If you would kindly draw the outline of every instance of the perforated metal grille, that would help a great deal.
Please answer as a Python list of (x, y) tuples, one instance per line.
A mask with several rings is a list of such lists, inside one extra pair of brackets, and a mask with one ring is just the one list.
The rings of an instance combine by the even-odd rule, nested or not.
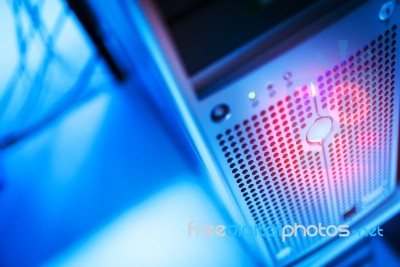
[(396, 37), (396, 25), (382, 35), (342, 63), (318, 78), (319, 94), (323, 96), (321, 101), (323, 109), (328, 109), (330, 114), (340, 123), (340, 128), (329, 145), (329, 157), (330, 163), (329, 176), (333, 184), (334, 192), (338, 199), (337, 206), (339, 214), (343, 215), (354, 207), (358, 210), (386, 196), (384, 192), (389, 192), (390, 162), (390, 152), (392, 143), (395, 79)]
[[(307, 85), (292, 94), (218, 135), (217, 139), (235, 182), (256, 224), (272, 225), (279, 226), (296, 223), (306, 225), (322, 223), (320, 225), (340, 224), (346, 211), (355, 205), (359, 208), (366, 204), (365, 195), (378, 193), (379, 188), (386, 185), (389, 177), (389, 167), (382, 168), (389, 157), (392, 127), (394, 93), (396, 26), (341, 63), (316, 79), (317, 94), (314, 102)], [(298, 255), (303, 255), (323, 242), (322, 237), (288, 239), (283, 243), (280, 236), (263, 238), (271, 252), (279, 261), (283, 251)], [(335, 121), (335, 131), (327, 142), (322, 144), (322, 149), (313, 149), (305, 142), (307, 130), (316, 119), (325, 115), (332, 117)], [(380, 161), (381, 166), (373, 164)], [(325, 162), (324, 151), (327, 158)]]
[[(310, 123), (304, 118), (313, 116), (310, 100), (287, 96), (284, 100), (253, 116), (250, 120), (246, 120), (218, 136), (219, 141), (233, 175), (247, 205), (254, 219), (255, 224), (262, 224), (270, 226), (280, 226), (297, 223), (305, 225), (315, 224), (315, 220), (324, 224), (332, 223), (327, 215), (326, 208), (328, 204), (328, 187), (321, 152), (304, 151), (302, 143), (302, 137), (299, 129), (308, 127)], [(310, 239), (300, 238), (295, 240), (289, 239), (284, 243), (278, 238), (267, 238), (271, 250), (276, 254), (288, 247), (294, 252), (312, 245)]]

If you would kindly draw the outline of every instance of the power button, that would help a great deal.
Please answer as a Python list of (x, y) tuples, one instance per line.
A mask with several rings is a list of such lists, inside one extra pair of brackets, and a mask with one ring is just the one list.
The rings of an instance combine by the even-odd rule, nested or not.
[(220, 122), (224, 120), (226, 120), (230, 118), (230, 110), (228, 105), (226, 104), (217, 104), (211, 111), (211, 119), (215, 122)]

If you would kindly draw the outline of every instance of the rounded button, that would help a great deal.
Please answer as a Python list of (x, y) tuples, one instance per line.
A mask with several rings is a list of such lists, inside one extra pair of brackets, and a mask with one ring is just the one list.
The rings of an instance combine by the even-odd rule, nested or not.
[(379, 18), (381, 21), (385, 21), (387, 20), (393, 15), (395, 7), (394, 1), (389, 1), (382, 5), (382, 6), (379, 12)]
[(321, 117), (316, 119), (309, 129), (306, 136), (308, 142), (313, 143), (317, 143), (321, 144), (321, 143), (324, 139), (328, 137), (328, 136), (332, 130), (333, 126), (333, 119), (330, 117)]
[(283, 75), (284, 80), (288, 81), (289, 80), (292, 78), (292, 73), (290, 71), (286, 71), (288, 72), (284, 73), (284, 77)]
[(220, 104), (216, 106), (211, 110), (211, 119), (215, 122), (221, 122), (221, 121), (229, 119), (230, 115), (230, 110), (228, 105), (224, 104)]

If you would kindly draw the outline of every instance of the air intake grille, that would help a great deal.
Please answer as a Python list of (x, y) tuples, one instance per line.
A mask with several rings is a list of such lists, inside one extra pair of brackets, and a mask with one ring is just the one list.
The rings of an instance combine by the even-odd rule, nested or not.
[[(306, 225), (327, 225), (353, 222), (354, 216), (349, 215), (348, 211), (359, 212), (365, 211), (380, 199), (385, 198), (391, 191), (389, 158), (392, 138), (395, 82), (396, 25), (342, 62), (315, 79), (316, 97), (312, 97), (309, 86), (303, 87), (249, 118), (218, 135), (217, 139), (234, 180), (251, 214), (255, 224), (259, 224), (279, 226), (296, 223)], [(283, 242), (280, 237), (263, 237), (269, 249), (279, 262), (288, 254), (303, 255), (328, 239), (317, 236), (290, 238)], [(333, 118), (334, 124), (333, 131), (320, 147), (312, 147), (306, 140), (307, 131), (316, 119), (325, 116)]]
[[(333, 142), (329, 144), (330, 178), (333, 183), (334, 193), (338, 200), (337, 204), (338, 212), (343, 215), (353, 207), (362, 208), (386, 196), (383, 192), (391, 192), (389, 180), (391, 167), (390, 162), (390, 153), (392, 145), (395, 79), (396, 39), (396, 26), (393, 26), (391, 31), (387, 31), (348, 59), (323, 76), (319, 77), (320, 94), (326, 93), (328, 98), (321, 98), (322, 108), (329, 109), (337, 118), (340, 124), (340, 130), (335, 135)], [(341, 86), (331, 86), (339, 81)]]

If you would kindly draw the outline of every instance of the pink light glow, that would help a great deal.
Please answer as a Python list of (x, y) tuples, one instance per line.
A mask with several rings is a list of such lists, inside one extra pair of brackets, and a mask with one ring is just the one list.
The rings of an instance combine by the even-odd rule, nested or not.
[(370, 97), (365, 88), (357, 84), (345, 82), (341, 84), (329, 93), (328, 106), (329, 112), (333, 119), (340, 123), (340, 124), (351, 125), (357, 124), (367, 119), (369, 115), (370, 111)]

